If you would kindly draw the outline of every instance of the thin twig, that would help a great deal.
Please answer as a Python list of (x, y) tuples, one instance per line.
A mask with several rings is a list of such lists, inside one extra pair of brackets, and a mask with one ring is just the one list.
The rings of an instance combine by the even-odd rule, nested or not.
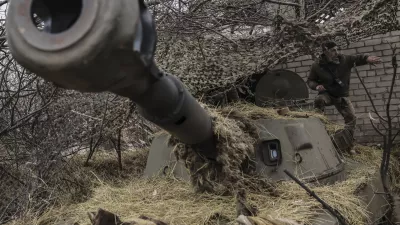
[(320, 203), (321, 203), (324, 208), (326, 209), (334, 216), (338, 219), (341, 225), (347, 225), (349, 224), (346, 219), (346, 218), (341, 215), (338, 211), (334, 209), (321, 199), (312, 191), (303, 183), (295, 177), (288, 171), (285, 168), (284, 172), (293, 180), (305, 190), (306, 192)]
[(325, 6), (320, 9), (316, 12), (310, 16), (306, 18), (306, 21), (308, 21), (308, 20), (313, 18), (314, 17), (319, 14), (329, 6), (334, 0), (330, 0), (326, 5), (325, 3)]
[(234, 41), (230, 39), (221, 33), (215, 30), (204, 25), (203, 24), (196, 21), (192, 20), (188, 18), (182, 18), (196, 24), (216, 34), (222, 37), (236, 46), (238, 46), (238, 44)]
[(390, 105), (393, 93), (397, 70), (397, 62), (395, 53), (397, 48), (393, 48), (391, 44), (391, 47), (393, 51), (392, 61), (392, 65), (394, 69), (392, 80), (392, 82), (386, 107), (386, 111), (388, 123), (388, 136), (384, 138), (384, 148), (381, 166), (381, 177), (384, 190), (384, 191), (388, 193), (387, 195), (388, 201), (391, 207), (390, 208), (388, 213), (390, 217), (393, 212), (394, 202), (394, 201), (392, 196), (389, 191), (387, 174), (389, 169), (390, 161), (390, 157), (392, 149), (393, 144), (392, 139), (392, 131), (393, 133), (392, 124), (392, 118), (390, 114)]
[(370, 122), (375, 131), (380, 134), (380, 135), (384, 137), (385, 136), (375, 125), (370, 118)]
[(284, 2), (273, 0), (262, 0), (262, 2), (267, 2), (275, 4), (284, 5), (296, 7), (301, 7), (301, 5), (297, 3), (289, 2)]
[(400, 133), (400, 129), (399, 129), (392, 139), (391, 141), (394, 142), (396, 138)]
[(363, 87), (366, 92), (369, 99), (374, 110), (374, 111), (381, 120), (387, 122), (387, 120), (385, 119), (380, 115), (379, 114), (374, 103), (370, 94), (359, 74), (359, 73), (356, 67), (356, 63), (354, 63), (354, 68), (356, 72), (356, 74), (360, 81)]
[(71, 112), (72, 112), (79, 115), (90, 118), (95, 120), (102, 121), (102, 119), (94, 117), (81, 113), (74, 110), (71, 110)]
[(17, 121), (13, 126), (10, 126), (4, 129), (0, 132), (0, 136), (4, 135), (5, 134), (14, 129), (18, 128), (21, 123), (27, 119), (30, 118), (37, 113), (48, 107), (53, 101), (54, 100), (51, 100), (42, 107), (41, 108), (30, 113), (26, 115), (22, 118)]
[(13, 175), (9, 172), (1, 165), (0, 164), (0, 169), (6, 174), (10, 177), (12, 178), (21, 184), (21, 185), (26, 186), (26, 184), (22, 181)]

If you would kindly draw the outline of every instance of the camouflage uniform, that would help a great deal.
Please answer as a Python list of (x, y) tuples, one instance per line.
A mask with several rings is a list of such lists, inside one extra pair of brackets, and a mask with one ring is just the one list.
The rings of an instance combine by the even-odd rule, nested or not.
[(351, 70), (354, 65), (358, 66), (367, 64), (368, 55), (356, 55), (350, 56), (339, 54), (337, 63), (327, 61), (325, 56), (322, 54), (318, 60), (313, 64), (308, 78), (307, 83), (311, 90), (316, 90), (317, 85), (323, 85), (326, 90), (319, 93), (315, 100), (315, 107), (319, 112), (324, 112), (324, 107), (334, 105), (344, 119), (346, 124), (346, 128), (350, 131), (351, 136), (353, 137), (356, 124), (356, 117), (354, 108), (349, 98), (349, 90)]
[(347, 97), (339, 97), (335, 98), (335, 97), (329, 95), (329, 94), (325, 92), (323, 93), (318, 95), (315, 100), (315, 107), (318, 111), (323, 113), (324, 111), (325, 106), (329, 106), (334, 105), (339, 113), (343, 116), (346, 125), (345, 127), (350, 133), (353, 138), (356, 124), (356, 120), (357, 118), (355, 114), (355, 110), (349, 98)]

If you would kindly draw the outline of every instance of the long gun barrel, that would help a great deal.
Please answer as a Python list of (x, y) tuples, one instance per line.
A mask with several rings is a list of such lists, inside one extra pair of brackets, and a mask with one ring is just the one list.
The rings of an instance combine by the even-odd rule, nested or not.
[(12, 0), (9, 4), (6, 24), (7, 40), (11, 53), (17, 62), (28, 70), (47, 80), (61, 87), (82, 92), (101, 92), (108, 91), (130, 99), (137, 104), (143, 117), (167, 131), (185, 143), (195, 145), (201, 154), (209, 158), (215, 158), (216, 154), (211, 118), (184, 86), (179, 79), (160, 70), (154, 60), (157, 38), (155, 26), (153, 18), (142, 0)]

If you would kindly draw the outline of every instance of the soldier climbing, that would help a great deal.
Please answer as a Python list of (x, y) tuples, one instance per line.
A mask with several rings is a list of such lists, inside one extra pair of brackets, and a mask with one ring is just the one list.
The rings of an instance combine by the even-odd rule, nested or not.
[(349, 132), (350, 136), (354, 143), (354, 132), (356, 124), (356, 117), (354, 108), (350, 99), (349, 98), (349, 91), (351, 70), (354, 65), (359, 66), (369, 64), (376, 64), (381, 63), (381, 59), (376, 56), (370, 56), (365, 54), (351, 55), (345, 55), (338, 53), (338, 48), (336, 42), (329, 41), (322, 44), (322, 53), (318, 59), (312, 64), (307, 83), (310, 89), (318, 91), (318, 95), (315, 100), (314, 105), (318, 112), (323, 113), (326, 106), (334, 105), (338, 111), (343, 117), (346, 125), (345, 127)]

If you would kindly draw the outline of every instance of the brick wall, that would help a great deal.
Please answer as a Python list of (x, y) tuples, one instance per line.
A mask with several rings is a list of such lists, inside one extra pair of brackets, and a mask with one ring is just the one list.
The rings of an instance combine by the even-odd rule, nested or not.
[[(389, 94), (389, 90), (393, 73), (393, 68), (391, 64), (391, 58), (392, 52), (389, 45), (384, 42), (385, 41), (395, 44), (400, 47), (400, 31), (396, 31), (366, 38), (361, 41), (352, 44), (346, 49), (340, 50), (344, 54), (354, 54), (367, 53), (371, 55), (381, 56), (383, 63), (375, 66), (366, 65), (357, 67), (360, 75), (369, 91), (380, 114), (384, 115), (385, 109), (384, 110), (385, 99)], [(357, 121), (356, 140), (360, 143), (376, 143), (382, 141), (381, 137), (377, 134), (370, 123), (369, 112), (373, 109), (365, 91), (353, 68), (350, 86), (350, 97), (356, 110)], [(311, 66), (314, 61), (308, 54), (297, 58), (285, 64), (279, 65), (277, 68), (287, 69), (295, 72), (301, 76), (306, 81)], [(397, 113), (398, 105), (400, 102), (400, 81), (397, 76), (396, 84), (394, 88), (394, 94), (392, 100), (393, 109), (392, 114)], [(333, 106), (326, 107), (326, 115), (332, 120), (338, 123), (344, 123), (342, 117)], [(315, 98), (318, 92), (310, 90), (310, 98)], [(399, 122), (396, 117), (395, 122)]]

